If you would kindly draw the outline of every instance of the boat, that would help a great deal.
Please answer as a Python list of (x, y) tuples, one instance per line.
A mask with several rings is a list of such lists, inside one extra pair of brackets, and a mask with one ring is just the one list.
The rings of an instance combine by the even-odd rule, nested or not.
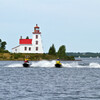
[(23, 65), (23, 67), (30, 67), (30, 63), (26, 62), (24, 62)]
[(82, 58), (80, 56), (77, 58)]
[(99, 58), (99, 56), (95, 57), (98, 58)]
[(62, 64), (60, 63), (56, 63), (55, 66), (57, 68), (61, 68), (62, 66)]

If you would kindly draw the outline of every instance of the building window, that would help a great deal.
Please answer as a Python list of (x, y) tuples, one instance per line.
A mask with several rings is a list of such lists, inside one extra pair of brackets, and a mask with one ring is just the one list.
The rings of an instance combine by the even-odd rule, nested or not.
[(24, 49), (26, 52), (27, 48), (27, 47), (25, 47)]
[(38, 47), (36, 47), (36, 51), (38, 51)]
[(38, 39), (38, 35), (36, 35), (36, 39)]
[(38, 41), (36, 41), (36, 45), (38, 45)]
[(31, 51), (31, 47), (29, 47), (29, 51)]

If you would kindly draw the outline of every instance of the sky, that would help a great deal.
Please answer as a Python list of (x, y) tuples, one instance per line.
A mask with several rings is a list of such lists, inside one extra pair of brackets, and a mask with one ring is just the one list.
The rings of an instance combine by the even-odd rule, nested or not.
[(61, 45), (65, 45), (66, 47), (66, 52), (100, 52), (100, 0), (0, 0), (0, 39), (7, 42), (6, 49), (10, 51), (12, 50), (12, 48), (19, 45), (19, 39), (21, 35), (25, 39), (27, 35), (30, 38), (32, 38), (32, 32), (34, 31), (34, 27), (37, 23), (40, 28), (41, 33), (44, 52), (47, 53), (51, 45), (54, 44), (57, 52), (58, 50)]

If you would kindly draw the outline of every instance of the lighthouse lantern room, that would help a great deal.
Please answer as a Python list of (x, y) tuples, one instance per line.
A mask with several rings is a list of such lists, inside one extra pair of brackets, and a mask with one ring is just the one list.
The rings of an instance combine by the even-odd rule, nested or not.
[(34, 27), (34, 31), (33, 33), (32, 31), (33, 35), (32, 39), (23, 39), (22, 36), (20, 37), (19, 42), (19, 46), (17, 46), (13, 48), (12, 49), (12, 53), (43, 53), (43, 50), (41, 37), (41, 33), (39, 29), (40, 28), (36, 23), (36, 26)]

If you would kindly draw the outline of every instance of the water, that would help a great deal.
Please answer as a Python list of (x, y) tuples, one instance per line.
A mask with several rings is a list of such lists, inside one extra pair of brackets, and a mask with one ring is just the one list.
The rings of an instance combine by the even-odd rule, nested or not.
[(26, 68), (22, 67), (22, 61), (0, 61), (0, 100), (100, 100), (100, 58), (82, 58), (82, 61), (62, 61), (63, 68), (56, 68), (54, 67), (55, 61), (36, 61), (38, 62), (33, 61), (31, 62), (32, 64), (30, 68)]

